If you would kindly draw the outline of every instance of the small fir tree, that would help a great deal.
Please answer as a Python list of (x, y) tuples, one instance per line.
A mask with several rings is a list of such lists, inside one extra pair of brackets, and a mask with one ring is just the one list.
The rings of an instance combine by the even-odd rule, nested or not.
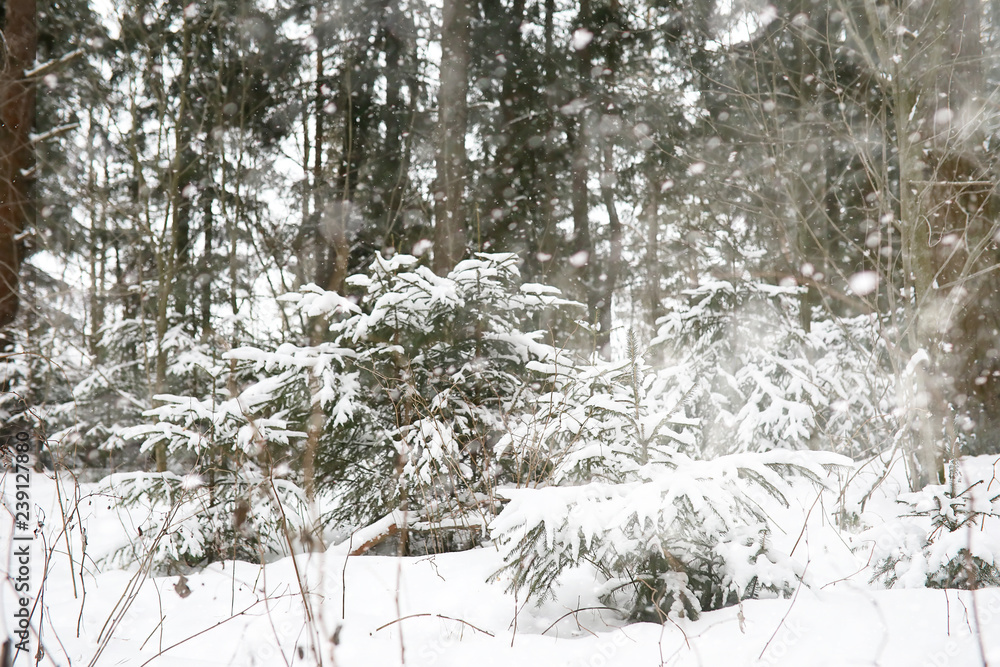
[[(787, 594), (804, 569), (770, 547), (769, 536), (775, 528), (765, 508), (768, 502), (787, 503), (788, 476), (803, 476), (820, 484), (829, 466), (847, 465), (850, 461), (834, 454), (779, 451), (728, 456), (711, 461), (697, 461), (681, 450), (692, 442), (697, 422), (683, 414), (684, 394), (658, 393), (651, 373), (640, 361), (635, 341), (630, 337), (629, 358), (612, 372), (581, 371), (540, 402), (538, 412), (521, 420), (528, 425), (511, 433), (511, 447), (521, 438), (557, 456), (552, 487), (504, 491), (513, 499), (492, 525), (492, 531), (506, 549), (506, 564), (499, 574), (510, 577), (511, 589), (525, 589), (531, 596), (544, 597), (564, 570), (590, 562), (606, 580), (599, 592), (607, 605), (624, 610), (630, 619), (662, 621), (670, 617), (696, 617), (701, 611), (720, 607), (762, 593)], [(663, 395), (671, 396), (671, 407), (664, 409)]]

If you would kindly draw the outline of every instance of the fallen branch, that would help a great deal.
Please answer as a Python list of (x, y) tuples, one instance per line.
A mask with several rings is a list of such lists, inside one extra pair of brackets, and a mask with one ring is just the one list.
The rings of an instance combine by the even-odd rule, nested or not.
[(398, 523), (395, 522), (386, 527), (384, 531), (363, 543), (349, 552), (349, 556), (358, 556), (362, 555), (370, 549), (376, 546), (399, 532), (400, 529)]
[[(433, 521), (422, 520), (419, 515), (405, 518), (403, 513), (397, 510), (392, 512), (381, 519), (353, 533), (351, 537), (336, 546), (346, 547), (349, 556), (360, 556), (391, 537), (397, 534), (405, 527), (408, 531), (416, 533), (433, 533), (438, 531), (455, 530), (475, 530), (482, 527), (482, 523), (477, 523), (454, 519), (445, 519), (437, 522)], [(352, 547), (353, 541), (360, 539), (364, 541), (356, 547)]]

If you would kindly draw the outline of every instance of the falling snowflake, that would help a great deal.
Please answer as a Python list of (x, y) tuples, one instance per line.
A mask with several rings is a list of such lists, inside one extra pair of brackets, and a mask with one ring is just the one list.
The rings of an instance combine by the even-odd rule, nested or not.
[(591, 31), (583, 28), (578, 28), (573, 34), (571, 42), (571, 48), (576, 51), (580, 51), (586, 48), (590, 44), (593, 39), (594, 35)]
[(879, 283), (878, 274), (873, 271), (862, 271), (852, 275), (849, 280), (849, 286), (852, 292), (859, 296), (865, 296), (874, 292), (877, 288)]
[(589, 254), (586, 250), (581, 250), (569, 257), (569, 261), (570, 265), (576, 268), (580, 268), (586, 265), (589, 260)]

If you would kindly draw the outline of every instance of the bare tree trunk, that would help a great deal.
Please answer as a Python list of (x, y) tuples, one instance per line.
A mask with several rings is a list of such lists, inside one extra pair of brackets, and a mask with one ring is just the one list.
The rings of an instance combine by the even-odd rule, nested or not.
[[(174, 130), (174, 152), (170, 186), (171, 196), (169, 235), (165, 237), (157, 261), (159, 286), (157, 292), (155, 340), (156, 346), (154, 396), (166, 392), (168, 353), (165, 342), (170, 316), (169, 303), (172, 295), (176, 312), (182, 315), (186, 314), (189, 299), (187, 270), (189, 259), (191, 204), (195, 158), (191, 146), (191, 122), (189, 86), (194, 55), (191, 51), (191, 26), (185, 19), (182, 30), (182, 58), (176, 116), (172, 119)], [(158, 442), (154, 449), (157, 472), (164, 472), (168, 469), (166, 442)], [(152, 404), (156, 407), (159, 403), (154, 397)], [(163, 105), (161, 111), (166, 112), (169, 107)]]
[[(589, 106), (593, 103), (592, 86), (590, 81), (592, 64), (592, 43), (578, 44), (575, 57), (580, 88), (578, 94), (584, 103), (574, 122), (567, 130), (571, 151), (571, 205), (573, 224), (573, 231), (571, 264), (575, 270), (576, 279), (581, 282), (588, 309), (588, 321), (594, 325), (598, 319), (596, 285), (594, 284), (595, 262), (594, 250), (589, 220), (590, 202), (589, 184), (591, 152), (592, 111)], [(578, 30), (588, 30), (591, 22), (591, 0), (581, 0), (578, 18)]]
[(465, 145), (467, 129), (467, 105), (469, 54), (468, 50), (470, 9), (466, 0), (445, 0), (441, 41), (441, 84), (438, 99), (438, 114), (439, 150), (437, 158), (437, 178), (434, 195), (435, 199), (436, 221), (434, 235), (434, 271), (440, 275), (447, 274), (464, 255), (466, 239), (466, 210), (464, 199), (467, 176), (467, 159)]
[(615, 200), (614, 186), (617, 180), (614, 162), (614, 146), (621, 121), (615, 98), (615, 86), (621, 58), (619, 40), (622, 29), (615, 23), (619, 18), (620, 7), (617, 0), (610, 0), (610, 20), (603, 26), (606, 40), (604, 51), (606, 68), (604, 90), (601, 101), (601, 114), (600, 131), (602, 154), (602, 170), (600, 176), (600, 192), (609, 220), (609, 234), (610, 248), (600, 282), (600, 291), (597, 302), (598, 320), (600, 327), (597, 342), (598, 349), (605, 358), (610, 358), (610, 344), (613, 319), (613, 301), (621, 269), (622, 259), (623, 231)]
[(659, 256), (659, 230), (660, 226), (659, 211), (659, 184), (654, 172), (651, 168), (646, 176), (647, 184), (647, 199), (644, 212), (646, 226), (645, 269), (647, 276), (646, 302), (647, 308), (647, 320), (652, 330), (655, 331), (657, 322), (662, 313), (661, 296), (661, 271)]
[(325, 204), (324, 199), (327, 194), (321, 185), (324, 181), (324, 166), (323, 162), (324, 142), (324, 120), (326, 101), (325, 90), (327, 86), (325, 79), (324, 63), (325, 55), (325, 31), (316, 29), (317, 41), (315, 57), (315, 68), (316, 74), (314, 112), (314, 163), (312, 169), (312, 192), (313, 202), (312, 215), (316, 216), (315, 223), (315, 243), (316, 262), (314, 282), (321, 286), (329, 280), (325, 264), (326, 246), (323, 236), (321, 215)]
[[(954, 391), (955, 360), (961, 351), (946, 352), (967, 344), (953, 317), (958, 299), (980, 310), (984, 295), (977, 294), (965, 280), (950, 288), (944, 279), (955, 253), (946, 250), (945, 236), (959, 229), (966, 249), (978, 245), (971, 222), (975, 213), (956, 204), (962, 201), (964, 187), (958, 183), (956, 164), (966, 163), (970, 172), (975, 172), (980, 135), (973, 120), (978, 114), (976, 94), (983, 88), (980, 4), (977, 0), (954, 0), (945, 2), (907, 4), (899, 18), (906, 30), (889, 39), (900, 63), (893, 75), (900, 168), (899, 194), (905, 286), (911, 290), (912, 311), (908, 329), (908, 352), (920, 361), (911, 360), (911, 439), (912, 483), (915, 488), (944, 480), (944, 460), (954, 445), (949, 405)], [(965, 265), (970, 268), (977, 258), (970, 257)]]
[(174, 126), (175, 151), (171, 186), (173, 198), (172, 207), (172, 245), (174, 280), (171, 288), (174, 298), (176, 312), (182, 317), (187, 315), (189, 300), (189, 269), (191, 234), (192, 200), (194, 196), (196, 165), (197, 159), (192, 148), (192, 136), (194, 121), (191, 109), (190, 90), (192, 63), (191, 26), (185, 21), (182, 36), (183, 60), (177, 95), (178, 110)]
[(14, 321), (18, 307), (18, 275), (23, 252), (20, 235), (32, 222), (34, 213), (31, 192), (35, 177), (34, 153), (30, 134), (34, 118), (35, 90), (33, 81), (25, 76), (25, 71), (34, 65), (37, 41), (36, 8), (35, 0), (9, 0), (6, 4), (3, 34), (6, 44), (6, 58), (0, 71), (0, 327), (7, 327)]
[[(827, 270), (820, 262), (826, 263), (828, 258), (824, 244), (828, 227), (826, 206), (828, 144), (833, 140), (825, 135), (827, 126), (816, 122), (822, 117), (823, 99), (813, 82), (822, 67), (821, 52), (827, 46), (813, 36), (826, 34), (824, 12), (816, 12), (807, 24), (797, 27), (795, 37), (795, 63), (788, 80), (796, 97), (797, 111), (795, 124), (791, 131), (791, 145), (792, 184), (789, 190), (789, 203), (794, 212), (789, 235), (789, 265), (786, 270), (792, 275), (798, 275), (804, 263), (816, 264), (816, 269), (826, 274)], [(811, 330), (814, 307), (819, 304), (819, 294), (816, 284), (808, 284), (800, 299), (800, 323), (806, 332)], [(810, 3), (800, 0), (794, 15), (807, 16)]]
[(622, 247), (623, 239), (622, 226), (615, 202), (613, 184), (614, 175), (613, 168), (613, 147), (610, 140), (605, 137), (603, 151), (603, 169), (600, 188), (603, 202), (609, 217), (610, 251), (602, 280), (597, 309), (599, 316), (600, 329), (597, 340), (597, 348), (603, 357), (610, 359), (610, 346), (613, 317), (612, 311), (614, 294), (616, 290), (622, 262)]

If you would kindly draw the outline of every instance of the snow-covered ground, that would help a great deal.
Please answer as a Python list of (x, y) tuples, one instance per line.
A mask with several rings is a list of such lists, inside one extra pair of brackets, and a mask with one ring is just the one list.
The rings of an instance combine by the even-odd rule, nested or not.
[[(837, 494), (805, 494), (778, 521), (787, 531), (775, 539), (807, 565), (806, 582), (790, 599), (748, 600), (737, 606), (666, 624), (626, 624), (614, 613), (601, 607), (596, 595), (597, 579), (585, 569), (569, 572), (541, 605), (515, 596), (494, 575), (503, 560), (494, 548), (422, 557), (348, 556), (343, 545), (262, 565), (240, 562), (219, 563), (184, 577), (144, 577), (139, 569), (99, 572), (93, 559), (128, 537), (133, 525), (107, 498), (89, 495), (97, 485), (81, 485), (78, 504), (72, 484), (62, 483), (63, 506), (80, 508), (68, 518), (72, 569), (54, 480), (35, 474), (31, 500), (44, 514), (44, 527), (33, 545), (32, 565), (35, 588), (45, 573), (45, 589), (32, 619), (46, 650), (43, 665), (317, 665), (311, 646), (318, 641), (326, 664), (344, 667), (407, 665), (545, 666), (740, 665), (876, 665), (908, 667), (1000, 664), (1000, 588), (975, 592), (915, 588), (886, 590), (872, 583), (870, 530), (896, 517), (894, 498), (903, 481), (895, 470), (867, 501), (860, 525), (849, 532), (834, 530), (830, 516)], [(9, 628), (18, 603), (8, 576), (0, 615)], [(877, 477), (876, 470), (857, 476), (850, 492), (862, 496)], [(2, 521), (3, 542), (13, 552), (12, 521)], [(88, 557), (80, 564), (80, 524), (86, 528)], [(987, 473), (995, 461), (982, 459), (969, 464)], [(12, 482), (4, 481), (5, 502), (10, 503)], [(17, 571), (14, 558), (4, 558), (8, 573)], [(15, 664), (34, 663), (21, 654)], [(313, 618), (307, 621), (306, 600)]]

